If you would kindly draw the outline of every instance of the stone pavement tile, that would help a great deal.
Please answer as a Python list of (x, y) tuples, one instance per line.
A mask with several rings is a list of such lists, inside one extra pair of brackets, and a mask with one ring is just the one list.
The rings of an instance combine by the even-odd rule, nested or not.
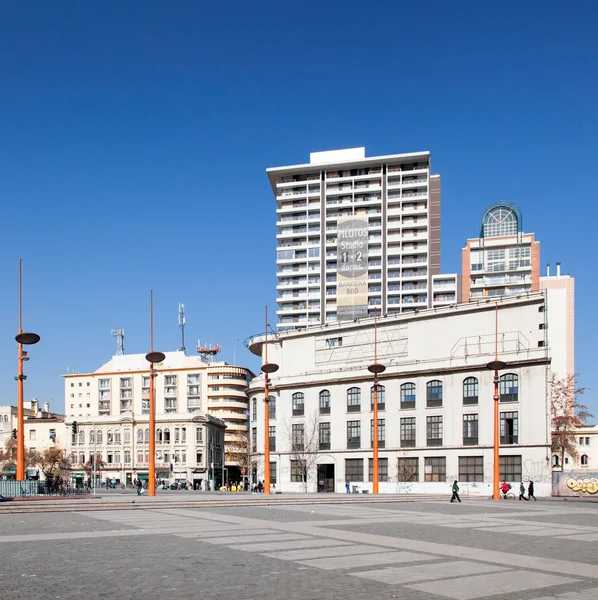
[(594, 599), (598, 597), (598, 588), (589, 588), (591, 589), (577, 590), (561, 594), (548, 596), (543, 596), (540, 598), (535, 598), (532, 600), (589, 600)]
[(573, 535), (579, 532), (576, 530), (560, 530), (548, 527), (547, 527), (537, 531), (529, 531), (526, 535), (542, 537), (548, 537), (555, 536), (560, 535), (558, 536)]
[(510, 572), (479, 575), (455, 579), (436, 581), (407, 586), (412, 589), (450, 598), (454, 600), (471, 600), (492, 596), (512, 593), (516, 594), (529, 590), (543, 588), (577, 582), (573, 579), (549, 574), (543, 574), (525, 571), (508, 571)]
[(347, 556), (355, 554), (367, 554), (380, 553), (383, 549), (379, 547), (362, 545), (346, 545), (348, 546), (332, 547), (326, 548), (301, 550), (301, 549), (264, 555), (265, 557), (286, 560), (292, 560), (296, 561), (337, 556)]
[(581, 541), (591, 542), (598, 541), (598, 533), (580, 533), (573, 535), (561, 535), (558, 531), (554, 533), (561, 539), (568, 539), (572, 540)]
[(449, 522), (440, 526), (451, 528), (469, 528), (482, 527), (488, 525), (488, 521), (461, 521), (457, 522)]
[(269, 552), (311, 548), (334, 547), (338, 546), (349, 545), (349, 542), (345, 542), (336, 540), (317, 538), (304, 538), (303, 540), (266, 542), (254, 544), (244, 544), (233, 547), (237, 550), (241, 550), (247, 552)]
[(481, 531), (508, 533), (520, 533), (524, 534), (531, 531), (546, 531), (548, 527), (533, 526), (521, 525), (523, 526), (511, 525), (490, 525), (483, 527), (475, 527), (475, 529)]
[(486, 564), (464, 561), (451, 561), (445, 562), (431, 563), (406, 567), (393, 567), (377, 570), (350, 574), (355, 577), (365, 578), (380, 582), (392, 584), (402, 584), (437, 579), (454, 578), (483, 573), (488, 574), (503, 571), (507, 577), (508, 569)]
[[(251, 541), (255, 543), (273, 541), (309, 539), (305, 536), (300, 534), (273, 532), (271, 534), (259, 535), (255, 535), (251, 537)], [(245, 537), (241, 543), (239, 536), (234, 535), (229, 537), (207, 538), (198, 539), (197, 541), (218, 545), (228, 545), (235, 546), (242, 543), (247, 543), (248, 540)]]
[(218, 530), (202, 531), (201, 530), (197, 536), (207, 540), (212, 538), (231, 537), (236, 540), (243, 537), (250, 536), (248, 537), (269, 534), (277, 534), (278, 532), (272, 529), (258, 528), (251, 529), (241, 528), (236, 529), (230, 526), (228, 527), (223, 527)]
[(370, 566), (399, 563), (404, 563), (422, 561), (437, 558), (429, 555), (407, 552), (402, 552), (387, 552), (376, 554), (345, 556), (331, 557), (300, 561), (297, 563), (304, 565), (326, 570), (348, 569), (352, 569)]

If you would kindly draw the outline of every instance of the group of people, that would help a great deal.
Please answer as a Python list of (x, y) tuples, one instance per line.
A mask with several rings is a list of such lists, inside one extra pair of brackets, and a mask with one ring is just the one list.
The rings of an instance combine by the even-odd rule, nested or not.
[[(532, 498), (536, 501), (537, 500), (534, 494), (534, 482), (530, 479), (527, 489), (528, 496), (526, 499), (525, 494), (526, 490), (525, 485), (523, 481), (520, 482), (519, 491), (519, 500), (523, 500), (528, 501)], [(504, 480), (500, 487), (502, 494), (503, 499), (506, 499), (508, 493), (511, 489), (511, 485)]]
[[(530, 479), (527, 490), (528, 496), (526, 499), (525, 494), (526, 491), (524, 482), (520, 482), (519, 495), (519, 500), (524, 500), (529, 501), (532, 497), (536, 502), (537, 500), (534, 494), (534, 482)], [(452, 496), (450, 502), (454, 502), (456, 500), (460, 503), (458, 479), (453, 481), (452, 488)], [(503, 481), (500, 487), (503, 499), (507, 499), (507, 495), (511, 489), (511, 485), (507, 482)]]

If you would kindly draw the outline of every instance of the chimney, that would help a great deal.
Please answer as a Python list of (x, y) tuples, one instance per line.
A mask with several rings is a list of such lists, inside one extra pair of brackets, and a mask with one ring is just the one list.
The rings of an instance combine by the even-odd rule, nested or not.
[(34, 397), (31, 401), (31, 406), (32, 416), (37, 418), (38, 414), (39, 404), (37, 399)]
[(50, 404), (49, 402), (45, 402), (43, 405), (43, 411), (47, 413), (51, 412), (50, 411)]
[(556, 273), (557, 277), (560, 277), (561, 273), (561, 264), (562, 263), (558, 262), (556, 264)]
[(549, 277), (550, 277), (550, 265), (548, 262), (546, 265), (546, 276)]

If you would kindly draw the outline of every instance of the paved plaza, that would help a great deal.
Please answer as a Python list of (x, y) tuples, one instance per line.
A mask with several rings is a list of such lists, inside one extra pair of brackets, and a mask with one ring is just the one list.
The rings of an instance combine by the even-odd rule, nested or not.
[(598, 503), (541, 501), (536, 503), (480, 500), (451, 505), (448, 501), (375, 503), (305, 504), (298, 500), (295, 504), (267, 506), (178, 507), (141, 510), (121, 509), (64, 513), (0, 514), (0, 599), (153, 599), (236, 598), (245, 600), (388, 599), (471, 600), (475, 599), (570, 600), (598, 598)]

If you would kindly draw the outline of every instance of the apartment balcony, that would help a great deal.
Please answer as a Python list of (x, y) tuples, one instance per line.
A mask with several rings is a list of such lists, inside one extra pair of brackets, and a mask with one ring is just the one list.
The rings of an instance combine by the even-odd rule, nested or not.
[(320, 173), (315, 173), (313, 174), (305, 175), (305, 174), (289, 176), (284, 176), (281, 180), (277, 182), (277, 188), (298, 187), (303, 184), (312, 181), (320, 181)]
[(406, 265), (425, 264), (428, 262), (427, 257), (420, 257), (416, 258), (408, 257), (404, 257), (402, 261), (402, 264)]
[(308, 206), (307, 202), (299, 202), (295, 203), (286, 203), (282, 205), (277, 208), (277, 214), (286, 215), (294, 212), (298, 212), (302, 210), (306, 210)]
[(283, 330), (287, 328), (307, 327), (309, 325), (313, 323), (307, 319), (306, 314), (301, 316), (295, 316), (290, 318), (284, 317), (276, 325), (277, 328)]
[[(277, 277), (280, 278), (288, 277), (294, 275), (307, 276), (308, 270), (307, 263), (305, 263), (300, 266), (294, 266), (290, 269), (286, 270), (282, 270), (277, 273)], [(279, 265), (285, 262), (279, 261)]]
[(276, 196), (277, 200), (285, 200), (291, 198), (302, 197), (306, 196), (308, 192), (307, 190), (307, 186), (304, 187), (306, 188), (302, 190), (296, 189), (297, 190), (289, 189), (282, 189)]
[(306, 302), (308, 298), (308, 294), (306, 290), (302, 293), (288, 294), (282, 295), (277, 298), (277, 304), (281, 305), (283, 304), (287, 304), (291, 302), (295, 302), (300, 301)]

